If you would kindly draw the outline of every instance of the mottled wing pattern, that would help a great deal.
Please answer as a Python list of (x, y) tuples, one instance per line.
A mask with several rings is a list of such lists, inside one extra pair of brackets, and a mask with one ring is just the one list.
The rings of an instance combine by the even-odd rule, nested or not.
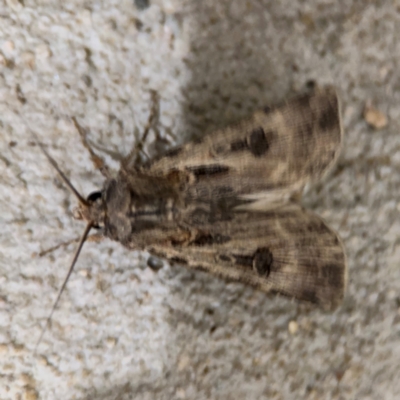
[[(155, 255), (194, 269), (203, 270), (227, 279), (249, 284), (263, 291), (278, 293), (301, 300), (310, 301), (330, 310), (335, 309), (343, 299), (347, 276), (344, 249), (336, 233), (330, 229), (320, 217), (289, 201), (290, 197), (301, 190), (307, 184), (318, 180), (336, 161), (341, 147), (342, 137), (339, 102), (334, 88), (326, 87), (288, 102), (281, 106), (257, 112), (248, 120), (204, 136), (200, 142), (191, 142), (173, 150), (159, 159), (151, 161), (148, 165), (133, 171), (121, 169), (120, 176), (131, 189), (131, 199), (135, 204), (130, 208), (131, 228), (126, 237), (116, 238), (131, 248), (143, 248)], [(255, 212), (262, 198), (267, 205), (262, 212)]]
[(205, 213), (205, 219), (190, 216), (190, 223), (197, 233), (191, 240), (166, 246), (157, 242), (149, 245), (148, 249), (151, 253), (187, 267), (208, 272), (226, 279), (251, 285), (265, 292), (272, 292), (315, 303), (328, 310), (333, 310), (339, 306), (343, 298), (346, 286), (346, 263), (343, 246), (337, 235), (321, 218), (297, 205), (289, 204), (265, 213), (233, 213), (218, 221), (210, 221)]
[(188, 185), (187, 199), (192, 200), (207, 200), (218, 197), (243, 197), (253, 199), (266, 196), (273, 199), (281, 200), (282, 196), (302, 189), (305, 184), (318, 180), (334, 163), (341, 149), (342, 135), (339, 104), (335, 90), (331, 87), (325, 87), (274, 108), (268, 108), (257, 112), (249, 119), (204, 136), (200, 142), (191, 142), (172, 150), (163, 157), (151, 163), (146, 172), (155, 176), (164, 176), (174, 170), (189, 174), (192, 185)]

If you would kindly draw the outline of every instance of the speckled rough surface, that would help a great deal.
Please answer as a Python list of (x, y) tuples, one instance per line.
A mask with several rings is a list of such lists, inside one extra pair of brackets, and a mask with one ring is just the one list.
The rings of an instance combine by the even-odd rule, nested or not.
[[(0, 399), (396, 399), (400, 392), (400, 67), (400, 4), (395, 1), (324, 0), (244, 1), (152, 0), (148, 9), (131, 1), (1, 1), (0, 6), (0, 222)], [(41, 257), (37, 253), (79, 236), (84, 225), (70, 216), (76, 201), (59, 180), (33, 141), (27, 128), (31, 127), (84, 195), (102, 186), (102, 177), (94, 169), (69, 117), (74, 116), (90, 131), (90, 140), (116, 170), (119, 156), (126, 154), (145, 125), (151, 107), (150, 90), (160, 93), (159, 133), (171, 144), (194, 137), (235, 120), (268, 103), (275, 103), (301, 90), (311, 79), (320, 84), (334, 84), (341, 95), (345, 133), (345, 148), (332, 175), (304, 196), (304, 204), (322, 215), (340, 233), (347, 249), (350, 276), (347, 296), (342, 307), (334, 315), (281, 298), (270, 297), (238, 284), (228, 284), (205, 274), (166, 265), (158, 274), (144, 268), (148, 254), (125, 251), (117, 242), (87, 243), (36, 357), (32, 352), (74, 251), (75, 243)], [(363, 107), (368, 100), (388, 116), (387, 128), (374, 131), (362, 118)], [(149, 154), (153, 152), (154, 134), (147, 140)]]

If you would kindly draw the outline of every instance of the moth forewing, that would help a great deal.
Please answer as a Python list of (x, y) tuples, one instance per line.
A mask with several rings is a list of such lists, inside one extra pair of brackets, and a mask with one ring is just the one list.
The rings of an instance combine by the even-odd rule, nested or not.
[(342, 132), (339, 99), (334, 88), (325, 87), (287, 102), (281, 106), (267, 108), (254, 114), (246, 120), (204, 136), (200, 143), (190, 142), (172, 151), (163, 158), (150, 163), (147, 173), (163, 177), (172, 171), (179, 171), (192, 177), (193, 184), (186, 187), (185, 195), (191, 200), (210, 200), (216, 197), (241, 197), (249, 199), (268, 198), (271, 202), (287, 200), (289, 194), (300, 190), (308, 183), (313, 183), (322, 177), (334, 164), (340, 152), (342, 141)]
[[(253, 212), (226, 212), (220, 213), (209, 210), (208, 214), (203, 207), (196, 209), (181, 218), (180, 223), (187, 228), (183, 230), (177, 229), (168, 232), (164, 230), (155, 233), (163, 236), (163, 240), (152, 241), (150, 236), (147, 250), (151, 253), (187, 267), (208, 272), (225, 279), (244, 283), (266, 292), (278, 293), (301, 300), (312, 302), (331, 311), (339, 306), (343, 298), (346, 285), (346, 262), (342, 244), (335, 232), (329, 228), (321, 218), (293, 203), (263, 213)], [(130, 244), (143, 239), (140, 232), (131, 235)], [(200, 209), (204, 216), (199, 219)]]

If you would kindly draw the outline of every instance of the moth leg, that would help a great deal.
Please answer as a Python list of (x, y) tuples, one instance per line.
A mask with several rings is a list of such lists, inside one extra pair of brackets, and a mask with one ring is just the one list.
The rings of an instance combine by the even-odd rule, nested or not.
[(96, 154), (92, 147), (87, 140), (87, 134), (86, 130), (80, 125), (75, 117), (72, 117), (72, 120), (80, 136), (83, 145), (88, 151), (93, 164), (95, 168), (99, 170), (106, 179), (112, 177), (110, 171), (103, 158)]
[[(62, 242), (54, 246), (44, 250), (38, 253), (35, 253), (40, 257), (42, 257), (53, 252), (54, 251), (62, 247), (66, 247), (72, 243), (79, 242), (80, 238), (81, 237), (78, 237), (64, 242)], [(86, 242), (99, 242), (104, 239), (103, 235), (99, 233), (97, 233), (91, 235), (87, 237)]]
[(141, 152), (147, 159), (151, 158), (143, 151), (143, 147), (149, 133), (152, 128), (156, 131), (158, 137), (158, 132), (155, 126), (158, 121), (159, 117), (159, 98), (158, 93), (152, 90), (151, 93), (151, 110), (149, 115), (148, 120), (141, 138), (136, 142), (127, 156), (123, 159), (121, 163), (121, 167), (128, 170), (131, 165), (136, 166), (141, 163), (140, 154)]

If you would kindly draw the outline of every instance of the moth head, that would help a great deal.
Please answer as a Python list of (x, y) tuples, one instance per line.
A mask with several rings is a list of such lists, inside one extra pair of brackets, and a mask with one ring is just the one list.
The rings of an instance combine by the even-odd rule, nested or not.
[(84, 220), (89, 224), (95, 229), (100, 229), (104, 228), (105, 212), (102, 191), (97, 191), (92, 193), (86, 198), (85, 202), (79, 201), (79, 205), (73, 211), (73, 215), (75, 219), (80, 220)]

